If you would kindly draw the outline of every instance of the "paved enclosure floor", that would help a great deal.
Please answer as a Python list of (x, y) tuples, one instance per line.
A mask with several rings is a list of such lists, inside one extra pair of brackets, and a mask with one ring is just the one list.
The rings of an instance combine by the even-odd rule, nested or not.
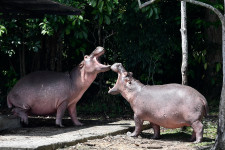
[[(9, 150), (16, 149), (14, 150), (23, 149), (54, 149), (58, 148), (72, 145), (89, 140), (98, 138), (102, 138), (108, 135), (115, 135), (120, 133), (124, 133), (131, 130), (134, 126), (134, 120), (113, 121), (109, 121), (87, 120), (80, 120), (86, 125), (79, 127), (70, 125), (63, 128), (59, 128), (54, 126), (54, 119), (50, 119), (50, 123), (46, 124), (43, 120), (34, 119), (35, 121), (30, 120), (31, 126), (15, 129), (9, 130), (5, 130), (0, 132), (0, 149), (6, 149), (4, 150), (11, 149)], [(69, 119), (64, 119), (63, 122), (68, 122), (67, 124), (71, 123)], [(42, 121), (41, 125), (36, 125), (38, 121)], [(149, 126), (147, 121), (144, 126), (146, 128)]]

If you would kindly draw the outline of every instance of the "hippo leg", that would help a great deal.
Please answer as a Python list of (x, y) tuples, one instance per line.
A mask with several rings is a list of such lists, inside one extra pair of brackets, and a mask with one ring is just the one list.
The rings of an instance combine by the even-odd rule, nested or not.
[(20, 117), (21, 118), (21, 122), (26, 123), (24, 124), (28, 124), (28, 117), (27, 112), (28, 110), (20, 108), (16, 108), (18, 107), (14, 108), (13, 107), (12, 111), (14, 114), (15, 115)]
[(154, 139), (159, 139), (160, 137), (160, 126), (156, 124), (152, 123), (151, 124), (154, 131), (154, 135), (151, 137)]
[(192, 142), (196, 140), (196, 134), (194, 130), (193, 129), (191, 140), (190, 138), (190, 142)]
[(65, 101), (61, 103), (57, 109), (56, 120), (56, 125), (60, 127), (64, 127), (62, 124), (62, 119), (66, 110), (68, 102), (67, 104), (67, 101)]
[(76, 104), (77, 103), (70, 105), (68, 108), (70, 116), (74, 124), (74, 125), (78, 125), (79, 126), (84, 125), (82, 123), (78, 121), (77, 117)]
[[(193, 129), (193, 133), (194, 135), (194, 132), (196, 136), (196, 140), (195, 143), (198, 143), (202, 141), (203, 135), (203, 124), (198, 120), (196, 121), (194, 123), (193, 122), (191, 126)], [(193, 139), (195, 136), (193, 135), (192, 136)]]
[(138, 116), (134, 114), (135, 127), (135, 131), (129, 136), (135, 137), (139, 135), (142, 129), (143, 123), (143, 119), (142, 121), (139, 117), (138, 119)]

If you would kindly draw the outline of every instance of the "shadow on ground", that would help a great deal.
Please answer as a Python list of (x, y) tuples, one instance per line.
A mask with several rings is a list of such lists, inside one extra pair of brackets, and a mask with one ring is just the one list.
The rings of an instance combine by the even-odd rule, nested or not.
[[(64, 127), (57, 127), (55, 124), (55, 118), (53, 117), (29, 117), (29, 123), (28, 125), (22, 124), (22, 128), (14, 129), (10, 130), (6, 130), (0, 131), (0, 135), (12, 135), (35, 136), (51, 136), (55, 135), (69, 132), (74, 131), (78, 131), (83, 129), (88, 128), (95, 126), (103, 126), (113, 122), (118, 121), (118, 119), (110, 119), (106, 120), (96, 119), (91, 119), (79, 120), (85, 125), (81, 126), (74, 126), (71, 119), (69, 118), (64, 119), (62, 120)], [(111, 124), (112, 126), (118, 124)], [(127, 125), (129, 124), (125, 124), (123, 125)]]
[[(160, 139), (158, 140), (169, 141), (177, 141), (186, 142), (190, 143), (191, 135), (182, 131), (181, 132), (175, 133), (165, 133), (161, 135), (160, 134)], [(152, 139), (153, 135), (154, 134), (148, 133), (141, 133), (141, 135), (140, 136), (145, 139)], [(212, 142), (215, 140), (210, 138), (204, 137), (203, 137), (203, 141), (206, 142)], [(155, 140), (157, 140), (156, 138)]]

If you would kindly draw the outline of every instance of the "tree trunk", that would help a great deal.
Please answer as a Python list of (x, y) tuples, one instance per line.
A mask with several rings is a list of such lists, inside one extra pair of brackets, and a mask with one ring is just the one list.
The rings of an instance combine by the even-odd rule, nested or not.
[(183, 85), (187, 85), (188, 80), (187, 76), (188, 64), (188, 47), (187, 30), (187, 21), (186, 6), (186, 2), (182, 1), (181, 4), (181, 27), (180, 32), (181, 30), (182, 44), (182, 64), (181, 68), (182, 82)]
[(222, 49), (223, 67), (223, 83), (222, 87), (220, 103), (219, 108), (219, 116), (217, 132), (217, 137), (214, 146), (210, 149), (213, 150), (224, 150), (225, 148), (225, 0), (224, 1), (224, 21), (222, 21)]
[(223, 64), (223, 87), (222, 87), (220, 103), (219, 110), (219, 119), (217, 131), (217, 137), (214, 145), (211, 150), (225, 150), (225, 22), (223, 22), (222, 25), (223, 25), (222, 30), (222, 46), (223, 52), (222, 50)]
[[(221, 93), (222, 86), (222, 82), (220, 78), (218, 78), (218, 73), (219, 75), (222, 71), (222, 67), (219, 71), (217, 68), (218, 63), (222, 64), (222, 53), (221, 49), (222, 45), (222, 27), (221, 25), (217, 26), (213, 25), (214, 24), (219, 22), (220, 21), (216, 14), (211, 11), (212, 10), (206, 9), (205, 10), (205, 15), (204, 19), (211, 24), (213, 24), (209, 26), (204, 28), (204, 33), (206, 46), (205, 48), (207, 52), (206, 59), (207, 64), (207, 68), (205, 71), (205, 78), (203, 83), (202, 84), (205, 88), (204, 92), (206, 97), (208, 97), (208, 99), (214, 99), (218, 97)], [(217, 3), (217, 0), (210, 0), (210, 3)]]

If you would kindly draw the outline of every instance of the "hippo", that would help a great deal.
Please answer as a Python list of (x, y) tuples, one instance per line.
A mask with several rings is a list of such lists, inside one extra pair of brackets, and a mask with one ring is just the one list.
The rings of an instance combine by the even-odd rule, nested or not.
[(49, 71), (38, 71), (27, 75), (20, 79), (8, 94), (7, 99), (8, 108), (12, 108), (13, 113), (21, 118), (21, 122), (28, 124), (28, 114), (39, 115), (45, 115), (52, 114), (56, 113), (56, 122), (55, 122), (57, 126), (63, 127), (62, 122), (62, 118), (67, 108), (74, 125), (83, 125), (77, 118), (76, 104), (80, 99), (84, 93), (92, 83), (95, 79), (98, 73), (103, 72), (110, 70), (110, 65), (104, 65), (99, 62), (99, 57), (104, 54), (105, 51), (103, 47), (98, 47), (89, 55), (85, 55), (83, 61), (69, 73), (65, 73)]
[(113, 95), (120, 94), (129, 102), (132, 109), (134, 113), (135, 131), (129, 136), (138, 136), (142, 129), (143, 121), (149, 121), (152, 126), (154, 133), (153, 138), (156, 139), (160, 137), (160, 126), (167, 128), (178, 128), (186, 126), (192, 126), (193, 130), (191, 141), (195, 141), (195, 143), (201, 142), (203, 138), (203, 125), (201, 122), (202, 118), (207, 115), (208, 111), (208, 105), (206, 100), (203, 95), (196, 90), (189, 86), (177, 84), (153, 85), (145, 85), (140, 82), (132, 77), (132, 73), (125, 70), (121, 63), (116, 63), (111, 66), (111, 70), (118, 73), (118, 77), (114, 87), (109, 89), (108, 93)]

